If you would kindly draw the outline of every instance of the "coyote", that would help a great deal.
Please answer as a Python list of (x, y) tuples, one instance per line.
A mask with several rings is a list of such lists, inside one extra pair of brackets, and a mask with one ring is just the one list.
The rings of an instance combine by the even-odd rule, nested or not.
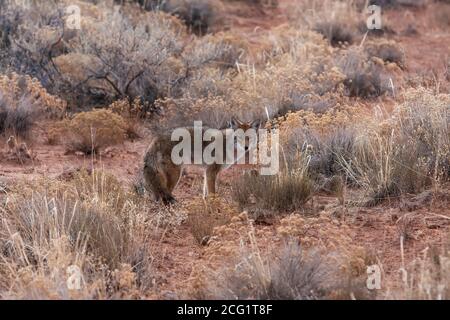
[[(171, 141), (171, 135), (157, 135), (149, 145), (144, 158), (144, 164), (143, 175), (146, 188), (152, 192), (156, 201), (162, 201), (165, 205), (176, 202), (172, 192), (178, 183), (182, 173), (182, 169), (186, 164), (177, 165), (173, 163), (171, 156), (172, 150), (179, 142), (175, 141)], [(219, 172), (229, 167), (231, 164), (206, 164), (202, 162), (200, 165), (204, 170), (204, 189), (203, 193), (205, 198), (209, 194), (216, 194), (216, 180)], [(229, 127), (234, 130), (241, 129), (245, 132), (245, 130), (252, 129), (258, 130), (260, 123), (258, 120), (250, 122), (243, 122), (233, 117), (229, 123)], [(206, 142), (202, 141), (202, 152), (210, 142)], [(247, 140), (245, 143), (245, 154), (250, 150)], [(187, 129), (193, 137), (193, 128), (189, 127)], [(202, 127), (203, 132), (208, 128)], [(225, 129), (220, 131), (225, 134)], [(193, 140), (191, 142), (193, 148)], [(223, 148), (225, 149), (225, 143)]]

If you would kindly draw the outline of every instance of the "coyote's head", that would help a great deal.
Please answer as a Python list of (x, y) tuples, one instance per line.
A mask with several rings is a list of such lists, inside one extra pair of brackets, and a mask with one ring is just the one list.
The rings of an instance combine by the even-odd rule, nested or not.
[[(260, 128), (261, 124), (260, 120), (256, 120), (248, 122), (244, 122), (239, 120), (239, 119), (233, 117), (229, 122), (229, 126), (233, 131), (241, 130), (243, 131), (247, 138), (244, 139), (244, 141), (237, 141), (236, 144), (245, 149), (245, 152), (248, 152), (251, 146), (252, 139), (248, 138), (253, 134), (257, 140), (258, 129)], [(248, 131), (250, 130), (254, 131), (252, 132)], [(253, 142), (256, 143), (256, 141)]]
[(238, 119), (233, 117), (229, 122), (231, 128), (234, 130), (242, 129), (244, 132), (250, 129), (258, 130), (260, 127), (260, 120), (256, 120), (248, 122), (243, 122)]

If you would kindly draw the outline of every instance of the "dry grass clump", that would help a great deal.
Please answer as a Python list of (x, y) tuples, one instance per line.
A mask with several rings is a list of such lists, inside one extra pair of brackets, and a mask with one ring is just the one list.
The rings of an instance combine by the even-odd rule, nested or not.
[(193, 33), (200, 35), (204, 35), (210, 31), (220, 20), (221, 2), (214, 0), (169, 0), (164, 2), (160, 8), (161, 9), (178, 17), (184, 22)]
[(399, 67), (404, 68), (405, 66), (405, 55), (402, 49), (395, 41), (383, 40), (377, 41), (372, 41), (365, 44), (365, 50), (369, 57), (376, 57), (381, 59), (387, 63), (396, 63)]
[(248, 299), (263, 300), (317, 300), (325, 297), (336, 280), (336, 271), (331, 266), (326, 264), (322, 255), (318, 252), (302, 250), (297, 244), (293, 243), (284, 247), (279, 255), (264, 255), (257, 250), (242, 255), (241, 260), (237, 261), (234, 271), (225, 270), (208, 290), (211, 292), (204, 293), (208, 298), (234, 300)]
[[(8, 201), (0, 206), (0, 245), (1, 249), (0, 294), (3, 298), (56, 299), (78, 299), (141, 298), (152, 285), (152, 267), (153, 257), (147, 240), (154, 230), (152, 216), (145, 205), (136, 198), (129, 196), (120, 183), (113, 177), (101, 172), (96, 172), (92, 175), (82, 172), (68, 183), (44, 180), (31, 185), (19, 184), (7, 193)], [(73, 275), (77, 270), (82, 273), (78, 288), (71, 288), (70, 283), (77, 284)]]
[(78, 113), (73, 118), (64, 120), (54, 125), (49, 132), (50, 140), (65, 143), (69, 150), (74, 151), (80, 151), (86, 154), (98, 153), (100, 149), (116, 144), (122, 143), (126, 137), (127, 127), (125, 121), (120, 115), (116, 114), (109, 110), (100, 109), (92, 111)]
[(308, 164), (308, 169), (310, 177), (314, 182), (315, 190), (328, 178), (340, 176), (345, 177), (345, 182), (353, 182), (352, 177), (347, 176), (342, 164), (342, 159), (351, 160), (354, 156), (355, 144), (358, 138), (359, 130), (355, 125), (355, 121), (360, 121), (359, 115), (361, 106), (357, 102), (354, 106), (348, 106), (344, 105), (329, 109), (326, 113), (316, 113), (312, 111), (299, 111), (290, 113), (283, 117), (278, 118), (271, 124), (278, 127), (280, 131), (280, 141), (283, 147), (283, 157), (287, 159), (288, 163), (293, 161), (299, 153), (306, 153), (310, 156), (310, 160)]
[(309, 172), (309, 167), (310, 157), (306, 154), (299, 154), (297, 158), (292, 163), (291, 167), (282, 169), (278, 174), (265, 176), (250, 173), (246, 173), (234, 182), (232, 187), (233, 193), (233, 198), (238, 202), (241, 207), (252, 211), (257, 217), (261, 215), (268, 215), (264, 212), (270, 211), (272, 215), (275, 212), (284, 212), (298, 209), (302, 209), (305, 204), (311, 197), (313, 187)]
[(203, 245), (207, 245), (212, 236), (213, 236), (214, 228), (224, 225), (229, 222), (231, 214), (234, 212), (232, 207), (230, 208), (229, 204), (223, 203), (220, 198), (209, 198), (205, 199), (195, 199), (188, 204), (186, 208), (187, 214), (187, 220), (186, 222), (189, 227), (191, 232), (198, 244)]
[(418, 193), (427, 187), (448, 181), (449, 173), (449, 138), (448, 117), (449, 99), (447, 94), (437, 94), (425, 89), (410, 89), (405, 94), (405, 102), (397, 106), (391, 116), (384, 120), (378, 117), (372, 119), (363, 116), (364, 128), (355, 125), (355, 110), (343, 108), (318, 115), (310, 112), (298, 111), (278, 120), (281, 131), (281, 138), (287, 155), (293, 155), (297, 152), (308, 151), (311, 158), (308, 169), (310, 177), (333, 176), (338, 175), (345, 176), (347, 181), (362, 188), (371, 200), (365, 204), (375, 205), (386, 199), (399, 196), (404, 193)]
[(402, 282), (401, 288), (394, 290), (388, 298), (414, 300), (448, 300), (450, 296), (450, 269), (449, 244), (448, 239), (444, 239), (443, 245), (439, 246), (431, 246), (422, 251), (420, 256), (416, 258), (408, 265), (401, 269), (400, 275)]
[(353, 43), (358, 35), (358, 26), (361, 24), (362, 16), (358, 9), (357, 4), (353, 1), (342, 1), (338, 2), (332, 1), (323, 1), (310, 0), (297, 3), (288, 11), (292, 25), (302, 28), (306, 25), (310, 29), (319, 33), (333, 46), (345, 46)]
[[(164, 11), (177, 17), (184, 22), (190, 31), (198, 35), (204, 35), (215, 29), (217, 25), (223, 20), (220, 14), (222, 10), (221, 1), (216, 0), (210, 1), (212, 0), (133, 0), (130, 2), (136, 2), (146, 10), (159, 11)], [(116, 3), (124, 4), (127, 1), (121, 0), (115, 0)]]
[(348, 175), (353, 177), (355, 181), (366, 190), (372, 199), (371, 204), (376, 204), (390, 197), (394, 197), (404, 193), (416, 193), (422, 191), (425, 187), (447, 181), (449, 177), (449, 119), (449, 96), (444, 94), (434, 94), (431, 90), (421, 89), (409, 89), (405, 94), (405, 102), (396, 108), (393, 115), (380, 125), (367, 127), (365, 134), (361, 136), (356, 147), (354, 158), (351, 162), (343, 161)]
[(15, 135), (25, 137), (37, 119), (52, 118), (61, 118), (65, 113), (66, 103), (60, 99), (49, 94), (36, 79), (26, 76), (21, 76), (13, 72), (11, 75), (0, 75), (0, 134), (9, 131)]
[(354, 34), (351, 28), (337, 22), (322, 22), (317, 24), (316, 24), (313, 30), (321, 34), (329, 41), (332, 46), (337, 46), (349, 44), (352, 44), (354, 40)]
[(324, 254), (325, 261), (336, 266), (340, 273), (339, 280), (335, 279), (333, 289), (329, 294), (328, 298), (339, 299), (348, 299), (354, 297), (358, 299), (365, 299), (371, 297), (365, 286), (367, 278), (366, 270), (367, 266), (374, 263), (374, 257), (370, 256), (364, 248), (354, 243), (354, 236), (353, 232), (349, 226), (330, 217), (326, 214), (321, 214), (317, 217), (306, 218), (296, 214), (284, 218), (280, 221), (280, 225), (277, 229), (278, 234), (288, 239), (296, 239), (301, 247), (305, 250), (316, 250)]
[(389, 74), (385, 68), (383, 62), (381, 65), (377, 60), (369, 59), (360, 49), (353, 49), (345, 52), (337, 58), (337, 63), (340, 67), (342, 71), (346, 76), (344, 83), (346, 90), (346, 94), (351, 97), (373, 98), (382, 95), (391, 89), (391, 79), (393, 82), (393, 76)]

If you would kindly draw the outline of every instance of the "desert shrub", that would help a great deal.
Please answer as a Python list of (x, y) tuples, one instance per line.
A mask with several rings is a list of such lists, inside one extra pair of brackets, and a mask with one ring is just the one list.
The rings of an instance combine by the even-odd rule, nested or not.
[[(10, 201), (0, 207), (0, 245), (1, 249), (0, 294), (3, 298), (20, 298), (43, 299), (49, 298), (74, 299), (136, 298), (143, 295), (152, 285), (152, 267), (153, 258), (149, 245), (143, 244), (152, 228), (149, 222), (148, 208), (134, 198), (126, 196), (126, 192), (115, 178), (103, 172), (95, 172), (92, 176), (83, 171), (66, 184), (55, 181), (40, 181), (35, 184), (21, 184), (13, 188), (9, 193)], [(80, 290), (69, 290), (68, 279), (73, 268), (79, 269), (82, 275)]]
[(15, 107), (12, 102), (0, 93), (0, 132), (5, 132), (10, 131), (15, 134), (23, 137), (26, 136), (33, 124), (37, 115), (37, 113), (32, 104), (28, 100), (24, 99), (15, 102)]
[(349, 298), (354, 297), (358, 299), (365, 297), (366, 265), (371, 263), (370, 258), (365, 254), (365, 250), (354, 242), (354, 231), (344, 223), (339, 223), (325, 214), (315, 217), (293, 214), (281, 219), (274, 230), (273, 226), (255, 226), (255, 221), (251, 219), (246, 211), (239, 214), (234, 214), (229, 223), (215, 228), (213, 235), (204, 250), (201, 261), (196, 264), (189, 280), (188, 297), (199, 299), (256, 299), (260, 298), (273, 299), (290, 299)]
[(336, 46), (348, 44), (352, 44), (354, 39), (354, 35), (352, 29), (342, 24), (330, 22), (323, 22), (316, 25), (313, 30), (318, 32), (324, 36), (328, 40), (332, 46)]
[(247, 3), (251, 5), (257, 5), (273, 7), (277, 7), (278, 5), (278, 0), (226, 0), (224, 1), (233, 2), (240, 2)]
[(337, 59), (337, 63), (342, 71), (346, 75), (346, 79), (343, 82), (347, 92), (350, 97), (360, 97), (367, 98), (379, 96), (388, 91), (389, 85), (389, 76), (382, 66), (376, 63), (376, 61), (368, 60), (362, 52), (358, 50), (349, 50), (339, 57)]
[(416, 193), (433, 184), (448, 180), (449, 174), (449, 136), (448, 119), (449, 97), (444, 94), (436, 95), (424, 89), (411, 89), (405, 93), (406, 100), (404, 104), (397, 106), (394, 114), (379, 126), (371, 127), (360, 138), (356, 145), (355, 156), (351, 164), (344, 161), (349, 174), (365, 189), (373, 200), (369, 204), (376, 204), (387, 198), (398, 196), (403, 193)]
[(186, 62), (187, 68), (198, 68), (207, 65), (211, 66), (211, 65), (222, 68), (234, 67), (236, 63), (240, 61), (241, 56), (245, 54), (247, 47), (246, 41), (230, 33), (219, 32), (213, 35), (208, 35), (204, 37), (196, 39), (186, 47), (183, 53), (183, 57)]
[(221, 129), (225, 127), (227, 122), (231, 119), (234, 114), (239, 113), (236, 107), (231, 105), (224, 97), (218, 96), (216, 97), (212, 96), (212, 97), (196, 99), (191, 98), (167, 99), (157, 101), (157, 105), (159, 109), (163, 110), (165, 116), (162, 123), (158, 124), (163, 128), (165, 127), (184, 126), (193, 126), (193, 121), (202, 121), (202, 124), (207, 127)]
[[(33, 3), (26, 7), (13, 3), (9, 4), (9, 11), (20, 13), (17, 31), (9, 37), (14, 40), (9, 53), (11, 68), (34, 76), (51, 92), (66, 97), (71, 106), (88, 105), (104, 105), (118, 99), (128, 98), (132, 100), (137, 97), (150, 104), (159, 96), (166, 94), (171, 82), (178, 77), (170, 63), (166, 63), (168, 59), (181, 51), (180, 34), (184, 34), (184, 27), (174, 18), (161, 12), (137, 12), (135, 17), (119, 10), (114, 10), (104, 4), (77, 3), (83, 8), (82, 28), (89, 32), (80, 32), (64, 29), (65, 1), (56, 1), (53, 7)], [(102, 15), (98, 12), (101, 7)]]
[(353, 1), (341, 1), (343, 2), (307, 0), (294, 5), (289, 11), (288, 15), (293, 25), (302, 28), (306, 26), (310, 29), (318, 32), (323, 35), (332, 46), (339, 46), (353, 43), (358, 35), (358, 26), (361, 22), (362, 18), (357, 6)]
[(319, 174), (329, 177), (345, 173), (342, 167), (342, 159), (350, 161), (354, 155), (354, 148), (356, 137), (356, 133), (354, 129), (339, 127), (336, 129), (321, 135), (308, 130), (300, 133), (300, 138), (298, 135), (292, 143), (292, 146), (289, 155), (295, 154), (292, 148), (299, 149), (306, 146), (310, 148), (311, 158), (309, 166), (311, 175), (316, 176)]
[[(360, 106), (356, 104), (351, 106), (343, 105), (330, 109), (323, 113), (302, 110), (290, 113), (271, 122), (271, 126), (278, 127), (280, 134), (280, 141), (283, 152), (283, 158), (288, 163), (293, 163), (300, 153), (307, 154), (311, 157), (308, 165), (309, 177), (314, 181), (314, 191), (320, 190), (330, 182), (329, 188), (322, 190), (339, 197), (340, 188), (348, 184), (355, 184), (354, 177), (348, 175), (343, 165), (343, 161), (351, 161), (355, 155), (356, 145), (360, 135), (360, 127), (354, 123), (360, 122)], [(339, 184), (333, 185), (334, 181)]]
[(365, 44), (365, 49), (369, 57), (377, 57), (381, 59), (385, 62), (391, 63), (395, 63), (399, 66), (403, 68), (405, 67), (405, 56), (403, 51), (398, 44), (392, 41), (386, 41), (382, 40), (384, 41), (370, 42)]
[[(183, 125), (187, 122), (192, 125), (192, 120), (203, 120), (210, 126), (219, 128), (233, 115), (243, 120), (266, 119), (286, 114), (290, 111), (312, 109), (318, 112), (324, 112), (339, 101), (345, 100), (342, 83), (346, 77), (335, 65), (331, 48), (321, 36), (313, 32), (300, 32), (291, 28), (283, 28), (276, 31), (277, 37), (271, 37), (266, 41), (277, 40), (271, 43), (270, 53), (264, 58), (264, 64), (260, 66), (238, 63), (234, 69), (229, 68), (225, 69), (217, 61), (228, 61), (222, 58), (224, 54), (228, 57), (229, 49), (227, 36), (218, 36), (219, 45), (211, 44), (202, 39), (187, 48), (184, 53), (187, 69), (186, 76), (182, 79), (183, 86), (179, 94), (166, 99), (160, 99), (157, 103), (157, 109), (166, 115), (166, 111), (175, 110), (169, 114), (174, 115), (173, 121), (168, 118), (164, 119), (170, 122)], [(245, 51), (245, 45), (239, 45), (235, 46)], [(238, 52), (233, 48), (230, 52)]]
[(33, 79), (28, 76), (23, 76), (13, 73), (9, 75), (0, 76), (0, 133), (7, 131), (11, 131), (16, 135), (25, 137), (37, 119), (52, 118), (59, 118), (63, 116), (65, 111), (66, 106), (65, 102), (47, 93), (47, 92), (36, 79)]
[(173, 14), (180, 18), (189, 28), (193, 32), (200, 35), (206, 34), (218, 21), (220, 12), (220, 2), (216, 1), (196, 0), (168, 0), (163, 6), (163, 10)]
[(275, 212), (283, 212), (292, 210), (301, 209), (310, 198), (312, 191), (312, 184), (308, 169), (310, 158), (304, 154), (300, 154), (290, 167), (285, 168), (275, 175), (260, 175), (249, 172), (245, 174), (235, 181), (232, 187), (233, 193), (233, 198), (238, 202), (240, 206), (253, 212), (256, 217), (266, 215)]
[(212, 293), (206, 294), (216, 299), (228, 299), (233, 300), (237, 299), (274, 300), (314, 300), (326, 297), (327, 289), (334, 283), (332, 279), (334, 271), (327, 265), (319, 252), (302, 250), (297, 244), (291, 243), (280, 250), (281, 254), (274, 257), (269, 255), (265, 256), (256, 250), (248, 254), (243, 255), (237, 263), (234, 271), (225, 272), (216, 280), (215, 287), (209, 289)]
[[(155, 0), (131, 0), (140, 4), (144, 9), (152, 11), (162, 11), (174, 15), (184, 22), (190, 31), (198, 35), (204, 35), (213, 30), (217, 30), (217, 27), (222, 20), (220, 13), (222, 11), (221, 2), (216, 0)], [(123, 3), (123, 0), (115, 0), (116, 3)]]
[(186, 209), (187, 213), (187, 220), (186, 222), (191, 232), (198, 244), (203, 245), (207, 245), (212, 236), (213, 236), (214, 228), (220, 226), (225, 225), (230, 219), (232, 208), (230, 208), (228, 204), (223, 203), (219, 198), (209, 198), (201, 200), (195, 199), (188, 204)]
[(53, 126), (50, 130), (50, 135), (55, 136), (55, 139), (65, 143), (69, 150), (74, 151), (80, 151), (86, 154), (96, 153), (102, 148), (124, 142), (126, 135), (126, 124), (123, 118), (109, 110), (96, 110), (92, 111), (78, 113), (71, 119), (67, 119), (60, 122)]
[(64, 2), (52, 0), (44, 3), (40, 3), (33, 1), (7, 1), (6, 6), (2, 11), (2, 18), (9, 17), (9, 21), (13, 23), (8, 27), (9, 42), (8, 55), (8, 65), (15, 71), (28, 74), (37, 79), (42, 83), (45, 88), (50, 89), (60, 85), (57, 83), (58, 77), (57, 71), (51, 63), (52, 58), (54, 55), (56, 48), (61, 42), (63, 36), (64, 14)]
[(89, 58), (88, 65), (81, 65), (87, 71), (80, 80), (92, 90), (100, 90), (107, 98), (114, 100), (129, 97), (133, 99), (140, 96), (144, 101), (153, 102), (167, 88), (170, 77), (177, 78), (171, 74), (170, 65), (165, 64), (172, 55), (180, 51), (181, 45), (179, 36), (182, 31), (173, 21), (161, 13), (147, 13), (143, 16), (141, 21), (135, 24), (123, 14), (110, 11), (105, 14), (103, 20), (96, 21), (89, 26), (89, 32), (83, 33), (72, 42), (73, 52)]
[(449, 266), (450, 262), (449, 251), (449, 239), (448, 235), (443, 239), (442, 244), (429, 246), (424, 250), (421, 256), (416, 258), (409, 264), (402, 268), (402, 285), (396, 290), (394, 290), (388, 298), (396, 299), (417, 300), (447, 300), (450, 294), (450, 281)]
[(342, 89), (340, 85), (344, 79), (344, 75), (335, 66), (332, 56), (332, 50), (320, 36), (313, 32), (301, 32), (289, 29), (282, 29), (279, 34), (286, 33), (279, 41), (273, 44), (272, 55), (262, 70), (257, 70), (251, 65), (241, 67), (238, 74), (233, 80), (231, 98), (235, 105), (239, 105), (245, 110), (252, 110), (255, 115), (266, 118), (267, 114), (271, 118), (282, 115), (290, 111), (295, 111), (303, 109), (315, 109), (324, 111), (336, 102), (336, 97), (340, 96)]
[[(367, 296), (367, 290), (364, 290), (365, 281), (360, 281), (358, 274), (364, 277), (365, 263), (362, 258), (358, 261), (342, 256), (340, 251), (322, 249), (322, 244), (318, 247), (306, 247), (294, 238), (286, 238), (285, 241), (273, 248), (264, 251), (258, 246), (264, 238), (255, 235), (254, 231), (251, 227), (247, 234), (236, 239), (241, 244), (234, 248), (227, 238), (222, 239), (223, 246), (215, 246), (218, 242), (214, 241), (207, 250), (216, 250), (235, 253), (232, 265), (213, 270), (201, 270), (211, 275), (202, 281), (196, 280), (194, 289), (190, 293), (190, 297), (205, 299), (260, 299), (275, 300), (279, 299), (300, 300), (342, 298), (348, 299), (353, 296), (359, 299)], [(218, 228), (217, 237), (222, 238), (227, 232), (235, 238), (242, 231), (239, 226), (234, 224)], [(361, 253), (352, 252), (354, 259)], [(270, 233), (260, 232), (270, 239)], [(347, 252), (347, 248), (339, 247), (343, 252)], [(248, 246), (242, 244), (249, 242)]]

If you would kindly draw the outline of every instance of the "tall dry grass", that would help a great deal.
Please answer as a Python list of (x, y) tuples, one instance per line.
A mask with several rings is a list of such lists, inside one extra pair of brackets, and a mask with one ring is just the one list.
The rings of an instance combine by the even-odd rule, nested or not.
[[(64, 183), (59, 181), (45, 180), (30, 184), (23, 183), (11, 188), (3, 200), (0, 209), (1, 222), (0, 227), (0, 265), (0, 294), (1, 298), (24, 299), (79, 299), (144, 298), (154, 286), (155, 272), (153, 268), (154, 256), (154, 243), (160, 241), (158, 228), (169, 221), (168, 215), (158, 214), (158, 208), (149, 206), (137, 196), (125, 190), (114, 177), (103, 172), (94, 172), (91, 176), (86, 172), (81, 172), (71, 181)], [(69, 286), (74, 270), (79, 270), (82, 276), (79, 289)]]

